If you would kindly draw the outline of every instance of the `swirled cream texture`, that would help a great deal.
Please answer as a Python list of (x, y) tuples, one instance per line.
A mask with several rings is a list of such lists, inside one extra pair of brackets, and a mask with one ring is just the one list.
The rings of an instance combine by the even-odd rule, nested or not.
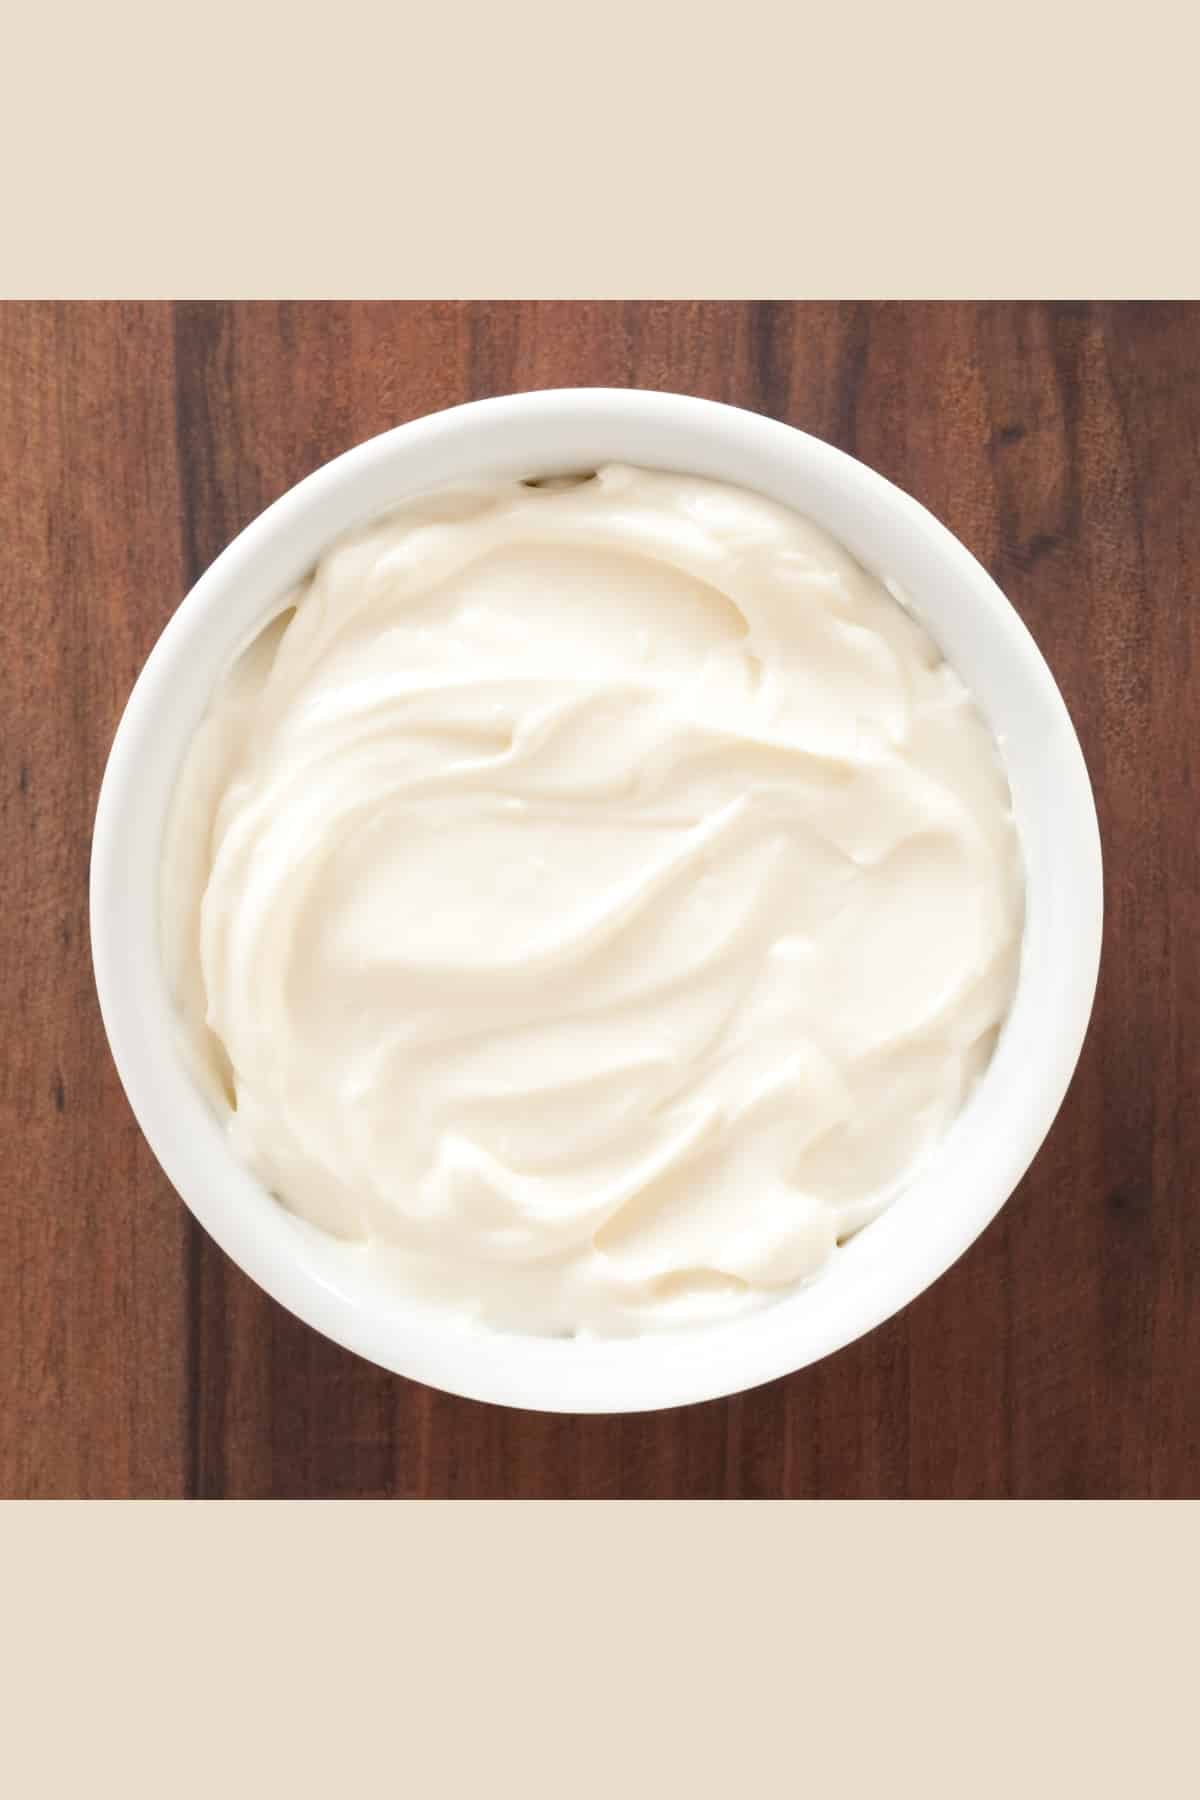
[(962, 684), (906, 609), (822, 532), (775, 503), (701, 480), (612, 465), (577, 483), (498, 482), (411, 501), (332, 549), (231, 671), (196, 738), (173, 805), (163, 891), (166, 953), (188, 1040), (236, 1152), (287, 1208), (381, 1260), (406, 1294), (498, 1326), (541, 1333), (618, 1333), (736, 1313), (812, 1275), (896, 1194), (954, 1118), (988, 1059), (1015, 987), (1024, 891), (1008, 790), (995, 745)]

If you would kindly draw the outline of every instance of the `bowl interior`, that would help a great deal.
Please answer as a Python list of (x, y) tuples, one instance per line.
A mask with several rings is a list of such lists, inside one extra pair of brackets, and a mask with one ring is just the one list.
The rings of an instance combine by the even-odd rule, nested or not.
[[(98, 991), (111, 1046), (129, 1100), (161, 1165), (198, 1219), (233, 1259), (285, 1306), (340, 1343), (397, 1372), (467, 1396), (551, 1411), (637, 1411), (719, 1396), (799, 1368), (846, 1344), (898, 1310), (955, 1261), (1001, 1206), (1034, 1156), (1062, 1100), (1086, 1031), (1099, 960), (1101, 897), (1099, 838), (1087, 771), (1063, 701), (1034, 643), (994, 583), (967, 551), (913, 499), (827, 444), (758, 416), (695, 399), (625, 390), (555, 390), (459, 407), (373, 439), (308, 477), (253, 523), (209, 569), (169, 622), (137, 683), (115, 740), (98, 805), (92, 863), (92, 939)], [(170, 1002), (157, 950), (157, 886), (166, 810), (184, 751), (228, 662), (331, 540), (403, 497), (450, 482), (486, 475), (537, 477), (589, 468), (611, 460), (698, 474), (752, 488), (814, 519), (882, 579), (895, 583), (979, 702), (1005, 758), (1026, 869), (1026, 925), (1018, 990), (994, 1057), (977, 1091), (925, 1169), (883, 1215), (837, 1251), (819, 1279), (741, 1321), (621, 1340), (565, 1341), (503, 1335), (404, 1310), (361, 1255), (290, 1217), (229, 1155), (221, 1129), (187, 1076), (174, 1043)]]

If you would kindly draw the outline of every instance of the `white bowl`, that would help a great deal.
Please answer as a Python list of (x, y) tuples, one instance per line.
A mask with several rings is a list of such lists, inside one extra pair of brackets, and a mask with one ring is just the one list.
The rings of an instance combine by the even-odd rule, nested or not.
[[(890, 1318), (953, 1264), (996, 1214), (1033, 1159), (1061, 1104), (1082, 1047), (1097, 979), (1102, 923), (1101, 855), (1094, 803), (1082, 754), (1062, 698), (1030, 635), (991, 578), (965, 548), (913, 499), (849, 456), (801, 432), (744, 410), (668, 393), (605, 389), (539, 391), (464, 405), (403, 426), (360, 445), (313, 473), (264, 512), (219, 556), (171, 618), (138, 679), (116, 734), (97, 805), (91, 872), (91, 929), (96, 982), (107, 1035), (126, 1094), (155, 1156), (191, 1211), (228, 1255), (282, 1305), (333, 1340), (400, 1374), (467, 1397), (548, 1411), (617, 1412), (658, 1408), (731, 1394), (815, 1362)], [(230, 1156), (221, 1127), (187, 1076), (175, 1044), (171, 1005), (157, 949), (157, 884), (166, 810), (182, 756), (229, 658), (333, 539), (406, 495), (479, 475), (534, 476), (582, 469), (615, 460), (716, 478), (756, 490), (816, 520), (878, 576), (897, 582), (980, 704), (998, 740), (1010, 781), (1027, 876), (1025, 936), (1017, 994), (994, 1056), (976, 1092), (923, 1172), (883, 1215), (838, 1250), (815, 1282), (734, 1323), (619, 1340), (579, 1341), (506, 1335), (410, 1316), (350, 1252), (291, 1216)]]

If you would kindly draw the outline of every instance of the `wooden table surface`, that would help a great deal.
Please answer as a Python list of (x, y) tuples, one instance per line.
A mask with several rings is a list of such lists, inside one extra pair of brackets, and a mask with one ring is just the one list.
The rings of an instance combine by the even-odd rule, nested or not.
[[(0, 1488), (2, 1496), (379, 1497), (1200, 1496), (1200, 847), (1196, 795), (1200, 708), (1200, 306), (1176, 304), (95, 304), (0, 305), (0, 733), (0, 984), (5, 1036), (0, 1088)], [(975, 550), (1035, 633), (1072, 707), (1097, 790), (1108, 872), (1106, 947), (1097, 1008), (1075, 1085), (1031, 1174), (973, 1251), (900, 1317), (822, 1365), (728, 1402), (626, 1418), (551, 1418), (457, 1401), (383, 1373), (323, 1340), (259, 1292), (193, 1225), (139, 1136), (109, 1059), (92, 988), (85, 903), (91, 816), (109, 741), (137, 670), (181, 595), (228, 540), (281, 491), (338, 451), (389, 426), (469, 397), (576, 383), (671, 388), (744, 404), (829, 438), (912, 491)]]

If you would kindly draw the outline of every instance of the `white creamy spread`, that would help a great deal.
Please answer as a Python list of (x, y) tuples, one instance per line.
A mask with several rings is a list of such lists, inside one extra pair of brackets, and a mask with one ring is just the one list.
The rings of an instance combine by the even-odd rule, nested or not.
[(703, 480), (610, 465), (580, 483), (495, 482), (409, 501), (329, 551), (232, 670), (195, 738), (172, 807), (162, 893), (165, 954), (191, 1054), (239, 1157), (286, 1207), (338, 1237), (363, 1242), (409, 1297), (519, 1331), (613, 1333), (729, 1315), (809, 1277), (898, 1191), (957, 1114), (988, 1059), (1015, 987), (1024, 889), (1007, 785), (993, 740), (962, 684), (909, 613), (826, 534), (776, 503)]

